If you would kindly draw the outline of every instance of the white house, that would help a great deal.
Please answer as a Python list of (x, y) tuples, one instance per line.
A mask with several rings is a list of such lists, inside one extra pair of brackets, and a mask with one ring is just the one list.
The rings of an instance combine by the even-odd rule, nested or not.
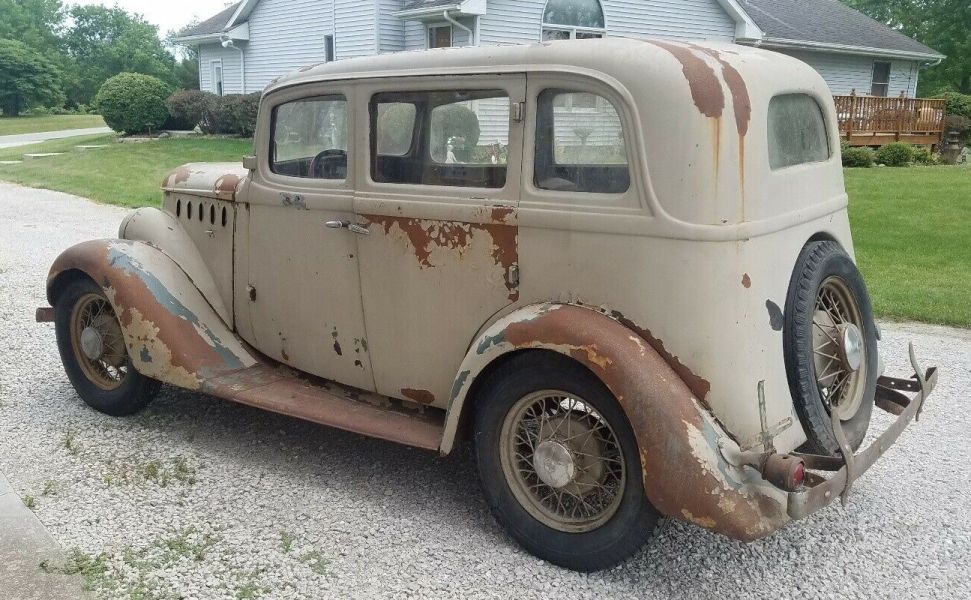
[(835, 93), (883, 96), (915, 96), (921, 68), (942, 61), (943, 55), (835, 0), (243, 0), (181, 33), (176, 42), (199, 47), (201, 89), (219, 94), (257, 92), (278, 76), (306, 65), (380, 53), (450, 46), (529, 43), (543, 40), (613, 36), (719, 40), (759, 46), (795, 56), (818, 69)]

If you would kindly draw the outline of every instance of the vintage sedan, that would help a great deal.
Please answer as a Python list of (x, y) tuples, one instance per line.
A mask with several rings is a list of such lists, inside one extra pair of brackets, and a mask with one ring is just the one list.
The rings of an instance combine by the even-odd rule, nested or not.
[[(275, 81), (264, 91), (252, 156), (237, 164), (187, 164), (164, 178), (161, 207), (136, 209), (121, 225), (118, 239), (88, 241), (64, 251), (50, 271), (41, 321), (54, 321), (63, 366), (82, 400), (102, 412), (124, 416), (145, 407), (163, 383), (447, 455), (461, 442), (473, 443), (487, 504), (510, 535), (537, 556), (572, 569), (599, 570), (627, 558), (650, 537), (660, 514), (742, 540), (758, 539), (842, 497), (920, 412), (936, 381), (936, 370), (921, 370), (911, 350), (912, 377), (899, 379), (883, 376), (870, 300), (854, 260), (833, 100), (822, 77), (794, 58), (736, 45), (613, 39), (394, 54), (309, 67)], [(898, 418), (862, 452), (874, 405)]]

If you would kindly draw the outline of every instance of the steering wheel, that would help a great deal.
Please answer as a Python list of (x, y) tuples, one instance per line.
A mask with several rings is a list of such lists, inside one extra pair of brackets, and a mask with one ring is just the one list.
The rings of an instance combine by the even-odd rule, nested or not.
[(310, 178), (333, 179), (341, 179), (346, 176), (347, 152), (341, 149), (327, 149), (317, 154), (311, 163), (310, 168)]

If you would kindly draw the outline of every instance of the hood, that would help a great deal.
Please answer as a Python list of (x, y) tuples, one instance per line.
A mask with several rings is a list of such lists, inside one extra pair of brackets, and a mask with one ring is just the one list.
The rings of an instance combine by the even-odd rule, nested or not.
[(239, 183), (248, 175), (248, 171), (239, 163), (189, 163), (172, 170), (162, 181), (162, 191), (180, 194), (212, 198), (228, 201), (234, 201)]

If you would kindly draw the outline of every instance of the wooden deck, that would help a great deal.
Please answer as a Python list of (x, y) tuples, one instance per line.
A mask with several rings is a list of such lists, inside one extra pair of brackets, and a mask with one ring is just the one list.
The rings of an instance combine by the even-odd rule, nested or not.
[(878, 146), (897, 141), (901, 141), (917, 145), (935, 146), (943, 140), (946, 99), (918, 99), (898, 97), (894, 98), (847, 95), (835, 97), (841, 137), (852, 146)]

